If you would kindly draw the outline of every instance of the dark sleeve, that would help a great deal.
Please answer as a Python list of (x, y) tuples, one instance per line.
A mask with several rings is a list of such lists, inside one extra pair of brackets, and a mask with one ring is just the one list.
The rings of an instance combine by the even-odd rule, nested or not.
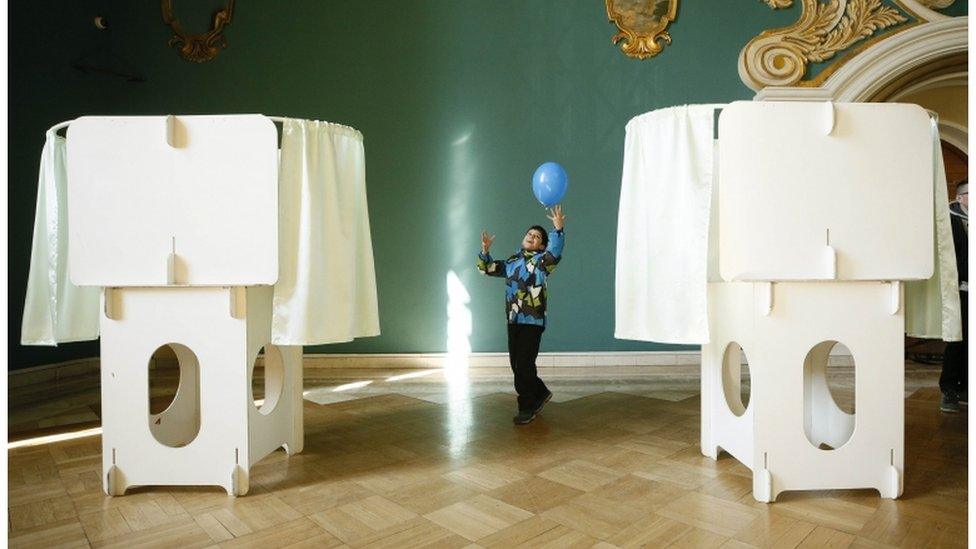
[(955, 252), (958, 273), (960, 282), (968, 282), (968, 234), (962, 220), (956, 216), (950, 215), (953, 241)]

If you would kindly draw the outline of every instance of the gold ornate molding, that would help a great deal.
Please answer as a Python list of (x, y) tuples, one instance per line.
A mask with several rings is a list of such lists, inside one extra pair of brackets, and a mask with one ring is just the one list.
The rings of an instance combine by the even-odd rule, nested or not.
[(919, 0), (919, 2), (927, 8), (935, 10), (944, 9), (952, 5), (955, 0)]
[(639, 59), (644, 59), (655, 56), (662, 51), (665, 46), (671, 43), (672, 39), (667, 29), (670, 23), (676, 19), (678, 0), (606, 0), (607, 18), (616, 25), (619, 31), (611, 40), (615, 45), (622, 40), (621, 49), (628, 56)]
[[(819, 85), (817, 81), (803, 82), (809, 63), (827, 61), (840, 52), (870, 38), (877, 31), (908, 22), (907, 18), (894, 8), (883, 4), (880, 0), (802, 0), (802, 13), (798, 21), (791, 26), (765, 31), (748, 43), (741, 53), (739, 63), (740, 76), (747, 85), (756, 90), (769, 86), (790, 86)], [(762, 0), (774, 9), (788, 7), (792, 4), (791, 0)]]
[(177, 47), (180, 54), (185, 60), (201, 63), (211, 60), (227, 45), (223, 34), (225, 27), (231, 23), (235, 0), (228, 0), (225, 8), (219, 10), (214, 14), (212, 27), (208, 32), (200, 34), (188, 34), (182, 28), (180, 20), (173, 15), (172, 0), (161, 0), (162, 17), (165, 23), (173, 30), (174, 35), (167, 44), (171, 47)]

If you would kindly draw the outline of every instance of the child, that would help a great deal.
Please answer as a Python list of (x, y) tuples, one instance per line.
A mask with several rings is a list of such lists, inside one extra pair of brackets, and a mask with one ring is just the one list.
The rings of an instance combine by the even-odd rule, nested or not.
[(508, 320), (508, 347), (515, 388), (518, 394), (518, 413), (513, 419), (516, 424), (528, 424), (534, 419), (553, 395), (538, 376), (535, 362), (546, 322), (546, 308), (547, 298), (546, 279), (553, 271), (560, 260), (564, 241), (563, 225), (565, 218), (560, 205), (551, 208), (549, 217), (555, 229), (547, 235), (543, 227), (534, 225), (526, 233), (523, 239), (521, 249), (504, 261), (493, 260), (488, 251), (495, 237), (482, 231), (482, 248), (477, 264), (479, 271), (486, 275), (506, 278), (506, 308)]

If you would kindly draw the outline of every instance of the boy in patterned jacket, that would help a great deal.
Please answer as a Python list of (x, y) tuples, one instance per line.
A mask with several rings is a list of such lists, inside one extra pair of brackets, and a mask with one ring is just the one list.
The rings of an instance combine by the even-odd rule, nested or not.
[(477, 264), (478, 270), (489, 276), (506, 278), (506, 309), (508, 321), (508, 347), (515, 388), (518, 394), (518, 413), (513, 419), (516, 424), (527, 424), (533, 420), (552, 397), (551, 393), (537, 374), (536, 360), (546, 322), (547, 289), (546, 280), (560, 261), (564, 240), (564, 216), (560, 205), (556, 205), (547, 217), (553, 222), (554, 230), (547, 235), (543, 226), (533, 226), (525, 233), (520, 250), (506, 260), (493, 260), (489, 253), (489, 249), (495, 237), (482, 231), (482, 247)]

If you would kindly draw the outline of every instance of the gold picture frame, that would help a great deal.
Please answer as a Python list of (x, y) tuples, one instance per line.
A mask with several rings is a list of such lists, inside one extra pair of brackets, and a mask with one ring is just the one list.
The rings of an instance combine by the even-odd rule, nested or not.
[(620, 31), (611, 39), (614, 44), (623, 41), (619, 47), (627, 56), (639, 59), (645, 59), (658, 55), (672, 40), (667, 28), (676, 18), (679, 0), (605, 0), (608, 18)]
[(198, 63), (202, 63), (213, 59), (227, 44), (223, 33), (225, 29), (231, 22), (233, 14), (235, 0), (227, 0), (226, 6), (215, 13), (211, 29), (207, 32), (199, 34), (190, 34), (183, 30), (181, 22), (174, 14), (172, 0), (161, 0), (161, 10), (164, 23), (172, 29), (174, 35), (169, 41), (168, 46), (177, 48), (180, 55), (186, 60)]

